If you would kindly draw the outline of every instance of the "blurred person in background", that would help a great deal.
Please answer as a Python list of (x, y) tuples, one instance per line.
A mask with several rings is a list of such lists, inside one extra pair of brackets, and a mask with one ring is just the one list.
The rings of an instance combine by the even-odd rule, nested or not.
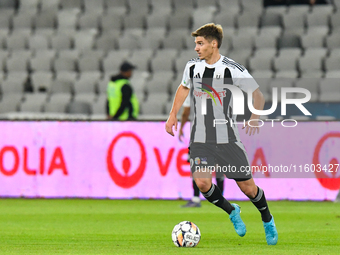
[(129, 80), (132, 77), (133, 71), (136, 67), (128, 62), (123, 62), (120, 68), (120, 73), (114, 76), (112, 76), (108, 84), (107, 91), (107, 108), (106, 106), (107, 118), (110, 120), (122, 120), (120, 121), (129, 120), (136, 120), (138, 116), (139, 112), (139, 102), (134, 92)]

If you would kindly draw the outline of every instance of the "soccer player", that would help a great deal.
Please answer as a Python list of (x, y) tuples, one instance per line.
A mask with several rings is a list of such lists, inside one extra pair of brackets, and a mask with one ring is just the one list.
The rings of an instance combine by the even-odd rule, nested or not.
[[(254, 108), (262, 111), (264, 104), (264, 98), (255, 80), (242, 65), (220, 54), (219, 49), (222, 43), (223, 33), (222, 26), (209, 23), (199, 28), (191, 34), (195, 39), (195, 50), (198, 54), (198, 58), (190, 60), (185, 67), (182, 81), (177, 90), (169, 117), (166, 123), (166, 131), (174, 137), (173, 126), (177, 131), (177, 120), (176, 115), (190, 91), (191, 101), (191, 109), (194, 115), (191, 124), (190, 147), (190, 164), (195, 182), (206, 199), (229, 214), (230, 219), (238, 235), (242, 237), (246, 234), (246, 227), (240, 216), (240, 207), (236, 204), (228, 202), (222, 195), (218, 187), (212, 183), (210, 170), (206, 171), (207, 166), (211, 168), (217, 164), (222, 167), (223, 171), (227, 178), (234, 179), (242, 192), (247, 196), (260, 212), (264, 227), (267, 245), (275, 245), (279, 239), (273, 217), (269, 210), (264, 191), (256, 185), (252, 177), (246, 152), (244, 147), (240, 140), (236, 123), (236, 114), (233, 114), (233, 103), (235, 99), (230, 90), (222, 87), (221, 83), (235, 86), (246, 92), (252, 95)], [(252, 135), (259, 132), (258, 115), (252, 113), (249, 121), (245, 122), (243, 128), (247, 134)], [(216, 122), (216, 119), (224, 119), (223, 124)]]
[[(190, 110), (190, 95), (189, 97), (188, 95), (183, 104), (183, 110), (181, 118), (181, 125), (179, 131), (179, 139), (182, 143), (183, 140), (182, 140), (184, 136), (183, 129), (185, 125), (185, 123), (189, 120)], [(192, 180), (192, 184), (194, 192), (193, 197), (186, 204), (182, 206), (183, 208), (188, 207), (201, 207), (201, 203), (199, 193), (200, 195), (200, 191), (194, 180)], [(216, 178), (216, 182), (217, 186), (220, 190), (222, 195), (223, 195), (224, 187), (224, 175), (221, 173), (215, 173), (217, 174)]]

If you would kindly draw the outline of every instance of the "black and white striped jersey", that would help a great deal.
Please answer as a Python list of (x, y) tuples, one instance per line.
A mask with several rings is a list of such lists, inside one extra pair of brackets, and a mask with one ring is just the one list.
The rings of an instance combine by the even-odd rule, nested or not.
[[(207, 64), (205, 60), (201, 60), (197, 58), (188, 61), (183, 74), (182, 85), (190, 89), (190, 105), (192, 113), (190, 143), (210, 143), (221, 144), (240, 141), (238, 129), (235, 124), (231, 125), (230, 123), (236, 123), (237, 114), (233, 114), (232, 104), (233, 106), (233, 96), (229, 89), (221, 87), (221, 84), (226, 84), (238, 87), (245, 92), (254, 92), (259, 86), (244, 66), (222, 55), (216, 63), (212, 65)], [(216, 120), (225, 120), (224, 124), (220, 123), (216, 124)]]

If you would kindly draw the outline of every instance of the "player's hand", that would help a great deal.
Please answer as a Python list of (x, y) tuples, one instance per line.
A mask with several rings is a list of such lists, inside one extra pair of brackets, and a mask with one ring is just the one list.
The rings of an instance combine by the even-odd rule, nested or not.
[(175, 131), (177, 131), (177, 117), (175, 115), (171, 114), (170, 114), (165, 126), (166, 132), (173, 136), (174, 136), (173, 130), (173, 126), (175, 126)]
[[(259, 124), (258, 120), (254, 120), (256, 119), (252, 120), (250, 120), (246, 122), (244, 127), (241, 129), (246, 129), (246, 134), (250, 133), (248, 134), (250, 135), (248, 136), (255, 135), (256, 132), (256, 130), (259, 135)], [(251, 125), (249, 125), (249, 122), (251, 121)]]

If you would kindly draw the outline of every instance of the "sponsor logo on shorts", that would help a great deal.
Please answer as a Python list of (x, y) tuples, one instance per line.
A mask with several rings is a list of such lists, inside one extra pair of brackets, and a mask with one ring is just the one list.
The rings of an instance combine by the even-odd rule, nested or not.
[(205, 164), (206, 166), (207, 162), (207, 157), (203, 157), (205, 158), (201, 158), (201, 164)]
[(198, 165), (202, 162), (201, 161), (199, 157), (196, 157), (195, 160), (195, 164)]

